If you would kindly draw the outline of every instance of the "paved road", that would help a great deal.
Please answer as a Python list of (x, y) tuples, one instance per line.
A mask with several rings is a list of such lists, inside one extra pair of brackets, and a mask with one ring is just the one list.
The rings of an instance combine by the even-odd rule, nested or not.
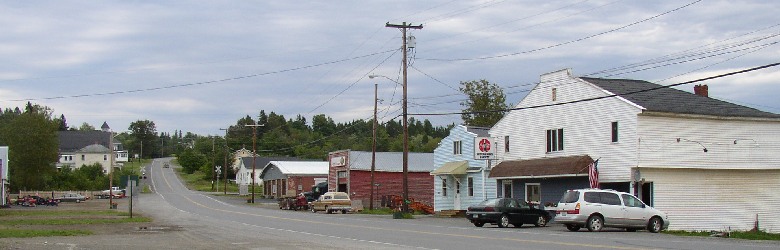
[(557, 225), (541, 228), (526, 226), (519, 228), (474, 227), (463, 219), (440, 218), (421, 216), (413, 220), (394, 220), (389, 216), (350, 214), (328, 214), (274, 209), (272, 206), (248, 205), (241, 199), (189, 191), (176, 176), (171, 168), (161, 168), (164, 159), (157, 159), (146, 171), (155, 194), (144, 194), (138, 201), (138, 207), (145, 214), (154, 217), (165, 224), (174, 225), (171, 230), (162, 233), (171, 235), (169, 246), (174, 248), (283, 249), (482, 249), (702, 249), (780, 249), (780, 244), (776, 242), (749, 241), (730, 239), (681, 237), (643, 232), (630, 233), (619, 230), (595, 233), (585, 231), (569, 232), (563, 226)]

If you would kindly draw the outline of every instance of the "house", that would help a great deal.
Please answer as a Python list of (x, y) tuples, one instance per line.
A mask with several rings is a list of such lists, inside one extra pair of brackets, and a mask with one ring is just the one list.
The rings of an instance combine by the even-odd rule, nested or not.
[(760, 224), (761, 231), (780, 232), (780, 218), (773, 215), (780, 204), (780, 134), (780, 115), (761, 111), (708, 97), (708, 85), (696, 85), (695, 94), (639, 80), (574, 77), (568, 69), (542, 75), (540, 83), (511, 111), (490, 130), (491, 136), (499, 138), (499, 163), (491, 170), (490, 177), (498, 180), (497, 194), (553, 204), (559, 200), (564, 190), (589, 187), (588, 166), (597, 160), (598, 180), (602, 188), (634, 193), (646, 203), (667, 213), (672, 221), (670, 230), (749, 230)]
[(7, 192), (9, 184), (9, 161), (8, 154), (9, 146), (0, 146), (0, 205), (4, 206), (8, 205), (7, 202), (9, 197)]
[[(371, 180), (372, 152), (344, 150), (329, 153), (328, 158), (329, 165), (328, 186), (329, 191), (348, 192), (353, 200), (361, 200), (366, 208), (370, 200), (372, 189), (374, 193), (374, 205), (380, 205), (381, 197), (388, 195), (403, 196), (403, 152), (376, 152), (374, 174), (374, 189), (371, 188)], [(415, 200), (429, 205), (433, 205), (433, 176), (429, 175), (433, 168), (433, 153), (417, 153), (409, 152), (408, 157), (407, 182), (408, 197)]]
[(325, 161), (270, 161), (260, 172), (259, 176), (262, 180), (264, 191), (263, 195), (267, 197), (288, 197), (295, 196), (305, 191), (310, 191), (311, 187), (318, 183), (327, 181), (329, 164)]
[[(55, 164), (58, 169), (65, 167), (73, 169), (78, 168), (84, 165), (90, 165), (98, 163), (104, 168), (103, 173), (109, 173), (110, 166), (114, 165), (114, 168), (121, 168), (124, 162), (128, 162), (128, 152), (122, 148), (122, 144), (112, 140), (112, 133), (105, 122), (102, 131), (58, 131), (59, 145), (59, 161)], [(111, 155), (114, 154), (113, 160)]]
[(430, 174), (435, 176), (434, 181), (434, 211), (451, 210), (464, 210), (469, 206), (476, 205), (486, 199), (496, 197), (496, 181), (487, 179), (490, 170), (488, 160), (475, 160), (475, 137), (489, 137), (488, 128), (458, 125), (451, 129), (448, 136), (442, 139), (439, 145), (434, 151), (434, 169)]
[(291, 157), (243, 157), (238, 161), (238, 165), (235, 180), (238, 185), (252, 185), (252, 176), (253, 168), (255, 173), (254, 182), (257, 187), (264, 183), (260, 177), (260, 173), (267, 164), (272, 161), (298, 161), (302, 159)]

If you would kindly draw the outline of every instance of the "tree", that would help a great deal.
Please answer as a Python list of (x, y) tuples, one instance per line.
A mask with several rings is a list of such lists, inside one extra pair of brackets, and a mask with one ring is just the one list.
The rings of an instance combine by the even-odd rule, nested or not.
[(95, 127), (85, 122), (79, 127), (78, 131), (94, 131), (96, 130)]
[(506, 112), (507, 107), (505, 95), (500, 87), (483, 79), (478, 81), (461, 82), (460, 91), (468, 96), (468, 100), (464, 101), (460, 103), (463, 108), (462, 119), (466, 125), (485, 127), (491, 127), (501, 119)]
[(157, 142), (157, 138), (156, 127), (153, 121), (145, 120), (138, 120), (130, 124), (129, 129), (137, 140), (133, 142), (132, 149), (139, 150), (135, 152), (140, 152), (142, 157), (149, 157), (158, 152), (159, 146)]
[(51, 114), (48, 108), (28, 103), (24, 113), (17, 113), (18, 109), (9, 113), (4, 113), (0, 130), (1, 143), (9, 146), (9, 158), (14, 161), (9, 168), (11, 190), (43, 190), (48, 188), (55, 172), (54, 164), (58, 159), (58, 145), (57, 129), (60, 125), (51, 119)]

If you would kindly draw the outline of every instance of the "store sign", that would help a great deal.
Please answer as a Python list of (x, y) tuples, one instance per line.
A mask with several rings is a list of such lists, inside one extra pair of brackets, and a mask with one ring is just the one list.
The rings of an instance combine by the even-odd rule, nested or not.
[(332, 167), (343, 166), (346, 164), (346, 157), (344, 156), (337, 156), (339, 157), (334, 157), (330, 159), (330, 164)]
[(496, 159), (496, 147), (495, 138), (487, 137), (476, 137), (474, 143), (474, 159), (481, 160), (491, 160)]

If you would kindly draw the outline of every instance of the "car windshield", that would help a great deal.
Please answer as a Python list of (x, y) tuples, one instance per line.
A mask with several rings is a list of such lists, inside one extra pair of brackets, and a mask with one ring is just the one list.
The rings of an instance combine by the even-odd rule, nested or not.
[(500, 199), (489, 199), (480, 203), (479, 206), (492, 207), (498, 206), (497, 205)]
[(560, 203), (571, 203), (576, 202), (579, 198), (579, 192), (577, 191), (571, 191), (571, 190), (564, 193), (564, 194), (560, 201)]

